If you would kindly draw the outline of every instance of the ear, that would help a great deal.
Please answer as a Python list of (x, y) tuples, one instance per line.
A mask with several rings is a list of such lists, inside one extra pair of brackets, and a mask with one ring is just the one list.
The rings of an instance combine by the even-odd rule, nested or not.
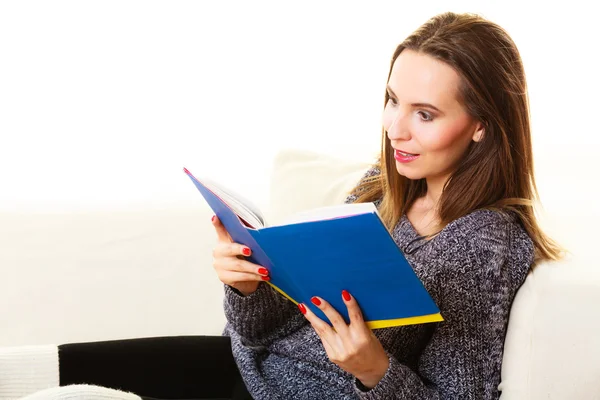
[(478, 122), (476, 126), (476, 128), (473, 134), (472, 140), (475, 142), (479, 142), (483, 139), (485, 132), (484, 124), (480, 122)]

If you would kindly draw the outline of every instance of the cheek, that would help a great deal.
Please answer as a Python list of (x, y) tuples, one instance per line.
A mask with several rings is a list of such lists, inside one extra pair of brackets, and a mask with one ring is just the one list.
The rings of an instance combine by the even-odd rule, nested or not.
[(461, 123), (454, 123), (435, 126), (432, 126), (425, 131), (422, 131), (419, 137), (421, 145), (427, 150), (433, 152), (448, 152), (452, 153), (459, 152), (465, 148), (469, 141), (469, 137), (465, 124)]

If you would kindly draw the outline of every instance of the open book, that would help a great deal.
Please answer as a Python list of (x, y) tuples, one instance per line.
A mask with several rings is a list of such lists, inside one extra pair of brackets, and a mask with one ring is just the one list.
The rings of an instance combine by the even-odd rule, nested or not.
[[(201, 178), (199, 182), (223, 201), (242, 221), (246, 225), (251, 228), (258, 229), (273, 226), (277, 226), (328, 219), (372, 212), (378, 213), (373, 203), (361, 203), (343, 204), (304, 211), (292, 215), (275, 225), (268, 223), (258, 207), (246, 198), (228, 188), (226, 188), (216, 182), (206, 178)], [(191, 176), (188, 170), (184, 168), (184, 172)]]
[(348, 290), (359, 303), (365, 320), (371, 329), (430, 322), (443, 321), (439, 309), (418, 278), (382, 222), (373, 203), (357, 203), (321, 208), (300, 213), (281, 224), (270, 227), (256, 206), (242, 197), (210, 180), (195, 178), (188, 170), (184, 170), (223, 224), (234, 241), (248, 246), (252, 251), (249, 261), (267, 268), (271, 279), (268, 284), (294, 303), (303, 303), (324, 320), (329, 321), (323, 312), (310, 302), (310, 297), (319, 296), (326, 300), (349, 322), (347, 309), (341, 297), (342, 290)]

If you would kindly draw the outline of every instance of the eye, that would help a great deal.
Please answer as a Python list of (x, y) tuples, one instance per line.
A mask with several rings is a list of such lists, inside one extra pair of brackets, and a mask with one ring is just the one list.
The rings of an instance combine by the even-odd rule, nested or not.
[(428, 113), (423, 111), (419, 111), (418, 114), (421, 118), (421, 120), (425, 122), (429, 122), (433, 120), (433, 119), (432, 115)]

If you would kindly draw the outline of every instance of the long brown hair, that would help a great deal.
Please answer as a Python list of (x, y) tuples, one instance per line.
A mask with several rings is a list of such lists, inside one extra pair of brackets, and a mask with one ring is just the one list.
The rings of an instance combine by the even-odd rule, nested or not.
[[(388, 81), (395, 61), (403, 50), (408, 49), (432, 56), (455, 69), (461, 78), (459, 98), (469, 114), (485, 126), (482, 141), (471, 143), (466, 153), (444, 187), (438, 206), (441, 227), (477, 209), (484, 208), (513, 211), (535, 244), (536, 260), (551, 260), (561, 258), (561, 248), (541, 231), (535, 216), (534, 204), (538, 196), (534, 175), (529, 108), (525, 73), (518, 49), (508, 34), (498, 25), (474, 14), (457, 14), (449, 12), (433, 17), (414, 32), (397, 47), (392, 57)], [(411, 180), (397, 173), (393, 150), (384, 128), (382, 138), (381, 157), (376, 165), (380, 168), (381, 174), (370, 179), (366, 179), (354, 190), (358, 203), (382, 199), (380, 213), (387, 227), (391, 230), (398, 221), (427, 190), (425, 179)], [(384, 105), (389, 98), (386, 90)]]

